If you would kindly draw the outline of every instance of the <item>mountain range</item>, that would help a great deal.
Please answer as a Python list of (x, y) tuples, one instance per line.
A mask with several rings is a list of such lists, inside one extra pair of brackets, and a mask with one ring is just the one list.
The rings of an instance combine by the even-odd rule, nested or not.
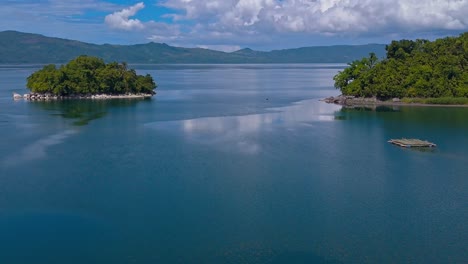
[(385, 44), (317, 46), (268, 51), (257, 51), (247, 48), (232, 52), (225, 52), (199, 48), (192, 48), (176, 47), (165, 44), (151, 42), (146, 44), (126, 45), (118, 45), (104, 44), (100, 45), (65, 39), (43, 36), (43, 35), (13, 31), (1, 31), (0, 36), (0, 64), (23, 63), (64, 63), (80, 55), (87, 55), (100, 57), (106, 61), (113, 61), (133, 63), (240, 63), (346, 63), (367, 56), (372, 51), (380, 58), (385, 56)]

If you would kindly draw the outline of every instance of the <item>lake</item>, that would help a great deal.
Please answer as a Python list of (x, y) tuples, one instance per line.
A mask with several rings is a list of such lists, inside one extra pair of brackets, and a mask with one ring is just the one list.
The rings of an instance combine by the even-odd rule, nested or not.
[[(368, 263), (467, 263), (468, 256), (468, 108), (420, 107), (388, 107), (348, 109), (320, 102), (320, 98), (340, 94), (333, 86), (333, 76), (345, 66), (338, 64), (291, 64), (287, 65), (131, 65), (141, 74), (150, 73), (158, 84), (157, 95), (150, 100), (130, 100), (33, 102), (13, 101), (12, 92), (26, 93), (26, 77), (41, 66), (35, 65), (0, 65), (0, 263)], [(429, 150), (403, 149), (387, 143), (388, 139), (401, 137), (426, 139), (437, 144), (438, 148)]]

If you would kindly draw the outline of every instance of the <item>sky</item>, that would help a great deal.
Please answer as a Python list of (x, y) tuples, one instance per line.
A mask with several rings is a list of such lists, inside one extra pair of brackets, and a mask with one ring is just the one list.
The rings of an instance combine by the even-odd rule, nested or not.
[(226, 51), (233, 51), (247, 47), (259, 50), (266, 50), (325, 45), (387, 43), (396, 39), (414, 39), (419, 38), (432, 39), (448, 36), (455, 36), (468, 30), (468, 0), (145, 0), (0, 0), (0, 31), (13, 30), (100, 44), (132, 44), (153, 42), (164, 43), (175, 46), (207, 48)]

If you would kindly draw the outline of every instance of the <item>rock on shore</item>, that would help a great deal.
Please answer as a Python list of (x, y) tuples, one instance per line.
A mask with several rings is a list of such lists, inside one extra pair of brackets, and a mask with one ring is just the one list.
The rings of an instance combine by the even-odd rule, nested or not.
[(322, 100), (323, 101), (327, 103), (332, 103), (346, 106), (361, 105), (372, 105), (381, 103), (381, 101), (374, 97), (368, 98), (349, 96), (340, 95), (336, 97), (329, 97)]
[(23, 98), (24, 97), (19, 94), (15, 93), (13, 93), (13, 96), (14, 100), (19, 100)]
[(59, 96), (48, 93), (30, 93), (22, 95), (15, 93), (13, 93), (13, 98), (16, 100), (23, 99), (29, 101), (46, 101), (51, 100), (74, 99), (118, 99), (141, 98), (151, 98), (155, 94), (154, 92), (150, 94), (141, 93), (135, 94), (123, 94), (119, 95), (101, 94), (81, 94), (65, 96)]

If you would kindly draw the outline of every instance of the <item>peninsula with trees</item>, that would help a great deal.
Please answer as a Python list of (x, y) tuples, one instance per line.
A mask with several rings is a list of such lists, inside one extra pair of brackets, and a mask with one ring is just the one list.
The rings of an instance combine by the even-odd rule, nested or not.
[[(68, 63), (57, 68), (55, 64), (50, 64), (31, 74), (27, 79), (27, 87), (31, 92), (20, 97), (29, 100), (43, 100), (69, 98), (89, 98), (96, 99), (119, 98), (144, 98), (153, 96), (155, 94), (154, 90), (157, 86), (152, 77), (148, 74), (144, 76), (138, 75), (134, 69), (128, 69), (126, 62), (122, 63), (112, 62), (107, 64), (100, 58), (82, 55), (72, 60)], [(15, 98), (20, 98), (16, 93)]]
[(468, 31), (457, 37), (447, 37), (433, 41), (423, 40), (408, 40), (392, 41), (386, 48), (386, 58), (381, 60), (373, 53), (368, 57), (350, 62), (348, 67), (341, 71), (334, 77), (335, 87), (341, 91), (342, 96), (335, 98), (331, 97), (324, 100), (328, 102), (351, 105), (356, 104), (379, 104), (408, 103), (458, 105), (468, 105)]

